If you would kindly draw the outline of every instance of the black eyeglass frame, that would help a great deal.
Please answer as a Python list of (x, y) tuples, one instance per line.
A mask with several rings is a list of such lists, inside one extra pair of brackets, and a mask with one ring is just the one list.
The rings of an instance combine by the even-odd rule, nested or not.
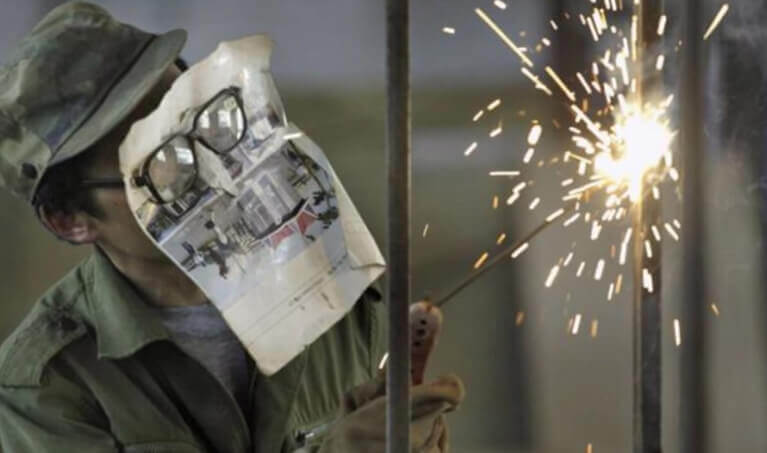
[[(194, 117), (191, 130), (187, 132), (178, 132), (171, 135), (149, 154), (130, 181), (137, 187), (146, 187), (152, 196), (154, 202), (158, 204), (168, 204), (177, 200), (193, 186), (199, 175), (199, 169), (195, 146), (195, 142), (200, 142), (207, 148), (219, 155), (227, 154), (238, 146), (246, 136), (247, 128), (247, 116), (241, 94), (241, 89), (235, 86), (231, 86), (221, 90), (199, 108)], [(182, 136), (190, 145), (189, 149), (193, 156), (194, 174), (187, 185), (180, 191), (178, 196), (168, 200), (164, 199), (157, 190), (149, 175), (149, 166), (155, 156), (165, 148), (170, 142)], [(218, 149), (211, 144), (197, 132), (200, 118), (207, 108), (222, 97), (227, 95), (231, 96), (236, 102), (243, 121), (244, 126), (240, 135), (231, 147), (224, 149)], [(112, 187), (113, 181), (104, 179), (100, 187)]]

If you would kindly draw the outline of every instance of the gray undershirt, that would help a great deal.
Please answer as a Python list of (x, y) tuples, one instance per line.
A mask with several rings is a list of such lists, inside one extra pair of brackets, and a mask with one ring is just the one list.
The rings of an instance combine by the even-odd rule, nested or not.
[(181, 307), (157, 308), (158, 315), (170, 333), (172, 339), (182, 350), (200, 363), (220, 381), (246, 413), (249, 378), (249, 361), (245, 349), (226, 323), (219, 311), (212, 303), (202, 305)]

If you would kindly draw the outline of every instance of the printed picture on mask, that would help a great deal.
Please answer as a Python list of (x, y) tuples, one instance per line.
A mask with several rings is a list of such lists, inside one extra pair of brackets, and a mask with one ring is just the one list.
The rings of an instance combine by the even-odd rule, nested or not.
[(154, 111), (133, 125), (120, 147), (120, 163), (128, 203), (139, 224), (153, 243), (205, 293), (255, 360), (261, 372), (271, 376), (349, 312), (361, 295), (384, 271), (385, 263), (371, 234), (321, 148), (293, 124), (289, 123), (269, 70), (272, 43), (267, 37), (257, 35), (219, 44), (215, 51), (179, 76)]
[(258, 267), (262, 262), (281, 263), (289, 261), (330, 230), (337, 235), (343, 234), (337, 221), (339, 214), (335, 191), (331, 178), (323, 168), (289, 142), (254, 166), (249, 156), (260, 151), (247, 145), (221, 156), (222, 162), (237, 185), (238, 195), (221, 194), (210, 188), (201, 178), (181, 199), (155, 210), (153, 217), (147, 228), (166, 252), (174, 258), (211, 296), (221, 301), (236, 297), (258, 282), (247, 282), (259, 277)]

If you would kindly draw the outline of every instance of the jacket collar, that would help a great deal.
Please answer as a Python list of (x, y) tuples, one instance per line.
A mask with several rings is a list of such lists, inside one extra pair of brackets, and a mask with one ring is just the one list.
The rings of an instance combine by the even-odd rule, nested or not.
[(95, 252), (83, 265), (81, 276), (84, 284), (84, 296), (80, 311), (95, 331), (97, 339), (98, 357), (114, 359), (124, 358), (131, 355), (151, 342), (170, 339), (169, 333), (161, 321), (128, 281), (114, 266), (102, 251), (96, 248)]

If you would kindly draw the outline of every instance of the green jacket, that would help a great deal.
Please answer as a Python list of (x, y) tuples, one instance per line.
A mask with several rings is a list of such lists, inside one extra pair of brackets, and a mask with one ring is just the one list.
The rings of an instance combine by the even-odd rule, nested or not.
[(206, 369), (170, 342), (168, 331), (102, 253), (97, 252), (56, 285), (36, 304), (24, 321), (0, 348), (0, 451), (7, 453), (84, 452), (288, 452), (308, 443), (307, 452), (318, 442), (327, 423), (334, 418), (342, 394), (351, 387), (372, 378), (383, 351), (382, 305), (376, 292), (369, 289), (347, 316), (274, 376), (267, 377), (255, 372), (250, 387), (251, 418), (246, 420), (243, 412), (226, 390)]

